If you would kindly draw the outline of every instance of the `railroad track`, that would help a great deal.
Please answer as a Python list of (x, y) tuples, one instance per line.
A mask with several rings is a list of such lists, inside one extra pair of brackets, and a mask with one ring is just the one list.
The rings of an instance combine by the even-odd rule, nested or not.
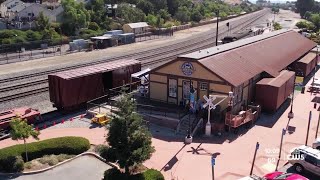
[(13, 94), (8, 96), (2, 97), (0, 97), (0, 103), (9, 101), (18, 99), (23, 98), (29, 96), (35, 95), (45, 92), (47, 92), (49, 88), (48, 87), (44, 87), (42, 88), (36, 89), (28, 91), (22, 92), (17, 94)]
[[(145, 54), (150, 54), (150, 56), (156, 53), (163, 53), (163, 49), (166, 53), (168, 50), (175, 51), (176, 47), (181, 47), (181, 43), (185, 46), (191, 43), (194, 44), (200, 43), (204, 40), (210, 38), (214, 38), (215, 36), (215, 32), (209, 32), (201, 34), (200, 34), (193, 37), (187, 40), (183, 40), (182, 42), (173, 43), (173, 44), (152, 49), (146, 50), (140, 52), (132, 53), (129, 54), (116, 57), (112, 57), (107, 59), (99, 59), (93, 62), (77, 65), (51, 70), (25, 75), (8, 78), (4, 79), (0, 79), (0, 83), (2, 83), (14, 81), (24, 79), (41, 76), (42, 75), (46, 75), (52, 73), (56, 73), (56, 72), (68, 70), (87, 66), (98, 64), (105, 62), (128, 58), (137, 57), (137, 59)], [(244, 18), (245, 19), (252, 19), (257, 16), (253, 15), (255, 14), (251, 14)], [(242, 23), (238, 22), (238, 26), (237, 24), (233, 29), (234, 29), (243, 24), (243, 21)], [(266, 14), (268, 12), (264, 11), (260, 12), (262, 16)], [(221, 29), (226, 30), (226, 27)], [(212, 37), (207, 37), (209, 36), (214, 36)]]
[[(166, 62), (173, 59), (179, 55), (195, 51), (213, 46), (215, 42), (215, 31), (211, 31), (213, 32), (208, 32), (197, 35), (192, 38), (176, 43), (170, 45), (134, 53), (106, 59), (101, 59), (94, 62), (84, 64), (76, 65), (64, 68), (50, 70), (31, 74), (22, 76), (18, 76), (10, 78), (0, 80), (0, 84), (2, 83), (15, 81), (34, 77), (38, 77), (53, 73), (83, 67), (121, 59), (130, 58), (134, 57), (136, 59), (141, 61), (143, 66), (148, 66)], [(5, 97), (0, 97), (0, 102), (4, 102), (13, 100), (25, 97), (34, 95), (48, 91), (48, 87), (43, 87), (45, 88), (41, 88), (10, 95)], [(246, 16), (243, 21), (240, 22), (236, 25), (234, 25), (233, 31), (237, 31), (247, 27), (251, 24), (267, 14), (265, 10), (256, 15)], [(16, 85), (3, 88), (0, 89), (0, 92), (4, 92), (22, 88), (34, 86), (35, 85), (47, 83), (49, 79), (45, 78), (47, 79), (42, 79), (31, 82)], [(226, 34), (226, 28), (221, 27), (220, 30), (219, 36)]]
[(36, 85), (43, 84), (48, 82), (48, 79), (39, 79), (41, 80), (31, 81), (33, 82), (28, 82), (12, 86), (4, 87), (5, 88), (0, 88), (0, 93), (14, 90), (23, 88), (30, 87)]

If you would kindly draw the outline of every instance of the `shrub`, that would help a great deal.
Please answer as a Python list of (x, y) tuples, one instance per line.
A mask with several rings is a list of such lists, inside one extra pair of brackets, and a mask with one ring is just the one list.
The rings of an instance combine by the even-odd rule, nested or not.
[(104, 173), (104, 180), (129, 180), (128, 176), (127, 178), (125, 174), (120, 172), (121, 171), (116, 168), (112, 168), (107, 170)]
[(98, 31), (100, 28), (96, 22), (90, 22), (88, 28), (89, 29), (94, 31)]
[(51, 166), (58, 164), (59, 162), (56, 156), (52, 155), (45, 155), (45, 156), (39, 159), (39, 162), (42, 164), (47, 164)]
[(145, 180), (164, 180), (164, 176), (160, 173), (162, 172), (152, 169), (150, 169), (148, 170), (143, 173), (142, 172), (143, 178)]
[[(84, 138), (80, 137), (59, 137), (61, 138), (56, 138), (30, 143), (27, 146), (28, 156), (30, 161), (34, 159), (42, 157), (45, 155), (56, 154), (54, 155), (63, 154), (79, 154), (86, 151), (90, 148), (90, 144), (88, 140)], [(9, 147), (0, 149), (0, 171), (11, 172), (9, 171), (13, 172), (17, 169), (11, 169), (13, 166), (8, 169), (2, 165), (6, 165), (13, 157), (20, 156), (24, 156), (25, 151), (23, 143), (18, 145), (16, 145)]]
[(24, 162), (22, 156), (11, 156), (7, 157), (4, 161), (1, 161), (0, 165), (0, 169), (1, 167), (3, 171), (8, 172), (18, 172), (22, 171), (24, 166)]
[(95, 152), (96, 152), (102, 157), (108, 161), (113, 162), (115, 162), (117, 160), (116, 157), (115, 153), (113, 149), (106, 145), (99, 145), (95, 147)]

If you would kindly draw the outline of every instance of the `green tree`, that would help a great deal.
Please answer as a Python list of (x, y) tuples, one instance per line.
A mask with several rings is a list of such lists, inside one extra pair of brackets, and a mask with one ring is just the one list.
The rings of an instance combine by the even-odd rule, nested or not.
[(201, 21), (203, 17), (200, 12), (196, 9), (192, 11), (191, 16), (191, 20), (195, 22), (200, 22)]
[(300, 22), (296, 23), (296, 25), (299, 29), (303, 29), (314, 30), (315, 29), (315, 25), (314, 27), (313, 23), (305, 21), (298, 21)]
[(130, 5), (126, 3), (124, 3), (119, 5), (118, 4), (117, 10), (117, 14), (116, 16), (123, 19), (125, 23), (132, 23), (137, 22), (144, 21), (145, 17), (145, 15), (142, 10), (137, 8), (133, 7)]
[(152, 14), (148, 14), (146, 17), (146, 20), (148, 24), (154, 27), (158, 26), (157, 25), (157, 17), (156, 16)]
[(32, 126), (27, 124), (26, 120), (22, 120), (21, 118), (13, 118), (11, 122), (10, 123), (11, 130), (10, 133), (12, 139), (15, 140), (23, 140), (25, 147), (25, 151), (26, 161), (28, 161), (27, 146), (26, 141), (30, 136), (37, 140), (39, 140), (38, 135), (39, 137), (40, 132), (36, 130), (34, 130)]
[(43, 12), (40, 12), (39, 16), (37, 17), (36, 24), (38, 30), (41, 31), (46, 30), (50, 28), (50, 24), (49, 19), (48, 17), (44, 16)]
[(83, 3), (77, 3), (76, 1), (72, 0), (62, 0), (62, 5), (64, 9), (63, 18), (62, 28), (64, 33), (68, 35), (75, 35), (79, 30), (81, 28), (87, 27), (88, 23), (90, 20), (90, 15), (88, 11), (85, 8)]
[(190, 20), (190, 13), (187, 7), (183, 6), (184, 7), (179, 7), (177, 13), (175, 14), (175, 18), (179, 21), (183, 23), (189, 22)]
[(152, 147), (151, 134), (143, 124), (143, 121), (141, 116), (136, 113), (136, 105), (131, 98), (131, 96), (124, 94), (117, 103), (118, 109), (112, 117), (110, 123), (107, 141), (110, 146), (108, 150), (109, 151), (107, 159), (113, 161), (117, 161), (120, 167), (125, 169), (125, 173), (129, 175), (129, 168), (135, 164), (139, 164), (149, 159), (154, 151), (155, 151), (153, 145)]
[(171, 17), (171, 16), (166, 9), (161, 9), (160, 11), (159, 9), (158, 15), (159, 13), (160, 17), (166, 21), (170, 19)]
[(314, 25), (317, 32), (320, 28), (320, 14), (312, 14), (310, 18), (310, 20)]
[(99, 27), (101, 27), (105, 29), (108, 27), (110, 22), (106, 20), (108, 19), (107, 14), (107, 9), (105, 8), (105, 4), (104, 0), (96, 0), (92, 1), (87, 5), (87, 9), (89, 9), (91, 21), (97, 23)]
[(279, 13), (280, 9), (277, 7), (272, 7), (272, 12), (275, 13)]
[(274, 30), (278, 30), (282, 29), (282, 27), (279, 23), (275, 22), (273, 25)]
[(297, 10), (300, 14), (301, 17), (304, 18), (304, 16), (307, 11), (311, 11), (315, 3), (314, 0), (297, 0), (296, 5)]
[(146, 0), (139, 0), (137, 4), (137, 8), (141, 9), (146, 15), (148, 15), (154, 12), (154, 6), (150, 1)]

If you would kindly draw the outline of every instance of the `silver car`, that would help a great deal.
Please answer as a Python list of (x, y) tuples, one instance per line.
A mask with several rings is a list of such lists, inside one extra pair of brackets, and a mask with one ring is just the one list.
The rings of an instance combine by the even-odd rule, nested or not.
[(294, 166), (296, 172), (301, 173), (302, 173), (305, 171), (307, 171), (319, 176), (320, 176), (320, 151), (311, 147), (304, 145), (294, 149), (291, 154), (288, 158), (288, 162)]

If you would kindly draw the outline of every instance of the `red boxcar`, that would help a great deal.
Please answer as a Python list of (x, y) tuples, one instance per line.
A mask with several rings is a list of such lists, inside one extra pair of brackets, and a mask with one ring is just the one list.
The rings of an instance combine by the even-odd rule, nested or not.
[(256, 84), (256, 103), (261, 105), (263, 110), (266, 111), (273, 112), (277, 110), (285, 101), (290, 95), (292, 93), (294, 85), (295, 77), (295, 72), (284, 70), (282, 71), (281, 71), (280, 75), (274, 78), (265, 78), (260, 81)]
[(63, 110), (71, 110), (79, 107), (84, 104), (88, 101), (96, 98), (106, 94), (109, 89), (120, 86), (131, 82), (131, 74), (141, 71), (141, 65), (140, 61), (135, 60), (131, 59), (126, 59), (122, 60), (113, 61), (91, 66), (61, 72), (49, 75), (48, 77), (49, 81), (50, 100), (56, 108)]
[(25, 107), (23, 108), (19, 108), (0, 112), (0, 129), (8, 129), (10, 125), (10, 121), (15, 117), (19, 117), (27, 120), (28, 124), (33, 124), (37, 121), (40, 121), (41, 119), (41, 115), (39, 111), (31, 108), (27, 108)]
[(298, 61), (297, 61), (295, 65), (295, 69), (298, 75), (305, 77), (309, 75), (315, 68), (317, 61), (316, 53), (314, 53), (310, 52)]

